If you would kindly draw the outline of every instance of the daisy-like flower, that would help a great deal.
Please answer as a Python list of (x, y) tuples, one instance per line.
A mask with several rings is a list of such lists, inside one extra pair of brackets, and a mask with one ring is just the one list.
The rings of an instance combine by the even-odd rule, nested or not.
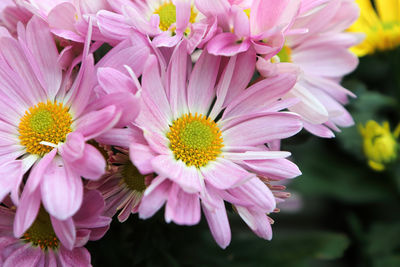
[[(16, 40), (10, 36), (0, 37), (1, 50), (0, 65), (0, 103), (2, 107), (0, 114), (0, 200), (11, 192), (11, 198), (18, 207), (16, 218), (16, 233), (24, 233), (36, 216), (42, 203), (48, 213), (60, 220), (66, 220), (77, 212), (82, 203), (83, 191), (82, 177), (89, 179), (99, 179), (105, 172), (105, 160), (100, 152), (86, 141), (94, 138), (124, 121), (123, 108), (119, 108), (112, 98), (104, 97), (91, 101), (94, 84), (94, 73), (93, 56), (88, 54), (90, 35), (86, 44), (79, 73), (72, 76), (72, 69), (64, 74), (58, 61), (60, 57), (53, 38), (47, 25), (35, 16), (27, 25), (26, 29), (19, 27), (19, 39)], [(138, 101), (133, 95), (120, 93), (126, 102), (130, 103), (130, 112), (127, 116), (131, 119), (138, 113)], [(26, 180), (22, 195), (25, 195), (19, 204), (19, 192), (24, 176)]]
[[(400, 46), (400, 0), (356, 0), (356, 3), (359, 5), (361, 12), (359, 19), (349, 28), (349, 31), (357, 33), (364, 33), (366, 37), (364, 41), (356, 46), (352, 47), (353, 52), (360, 57), (380, 51), (391, 50)], [(371, 2), (374, 3), (375, 8), (373, 7)]]
[[(0, 265), (4, 267), (13, 266), (29, 266), (38, 267), (47, 266), (51, 267), (64, 266), (69, 266), (86, 267), (90, 266), (90, 253), (83, 247), (89, 240), (93, 241), (101, 239), (108, 229), (111, 219), (101, 215), (104, 209), (104, 201), (98, 191), (86, 191), (84, 199), (81, 209), (68, 223), (64, 223), (66, 227), (60, 227), (60, 223), (55, 221), (42, 207), (34, 222), (24, 234), (16, 239), (13, 234), (13, 221), (15, 217), (15, 207), (9, 206), (0, 206)], [(66, 246), (65, 239), (73, 239), (72, 247), (69, 240)]]
[(209, 39), (214, 33), (216, 29), (215, 19), (203, 20), (205, 18), (196, 8), (193, 0), (151, 0), (147, 1), (143, 0), (136, 1), (118, 0), (107, 0), (115, 12), (100, 11), (97, 16), (100, 29), (105, 36), (118, 39), (123, 39), (130, 35), (132, 27), (142, 33), (151, 37), (154, 45), (158, 47), (175, 47), (183, 38), (188, 40), (187, 45), (188, 52), (190, 53), (202, 43)]
[(137, 213), (143, 194), (146, 188), (150, 183), (153, 178), (153, 174), (142, 175), (132, 163), (129, 158), (128, 150), (121, 148), (113, 148), (119, 151), (115, 153), (110, 149), (105, 148), (109, 156), (108, 162), (109, 164), (109, 169), (105, 175), (98, 181), (91, 181), (87, 184), (87, 188), (100, 190), (106, 202), (105, 215), (112, 217), (119, 211), (118, 220), (122, 222), (126, 221), (131, 213)]
[(92, 21), (94, 25), (92, 32), (92, 39), (96, 40), (100, 40), (104, 39), (98, 30), (95, 19), (95, 15), (98, 11), (110, 8), (106, 0), (22, 0), (18, 3), (23, 7), (27, 9), (32, 13), (40, 17), (48, 23), (52, 32), (58, 36), (65, 39), (81, 43), (85, 42), (89, 21), (89, 17), (92, 17)]
[(196, 0), (196, 5), (200, 11), (208, 17), (218, 17), (218, 25), (223, 31), (215, 36), (209, 41), (207, 48), (208, 52), (215, 55), (231, 56), (246, 51), (252, 46), (258, 53), (270, 58), (277, 53), (281, 47), (284, 41), (284, 36), (299, 11), (301, 0), (283, 0), (279, 1), (273, 0), (246, 0), (232, 1), (224, 0), (220, 1), (200, 0)]
[(358, 18), (358, 9), (353, 1), (343, 0), (330, 0), (328, 1), (313, 1), (305, 1), (298, 16), (291, 27), (291, 31), (295, 32), (299, 29), (308, 29), (304, 32), (294, 35), (286, 36), (285, 44), (276, 56), (272, 58), (258, 58), (257, 68), (264, 77), (270, 77), (285, 71), (296, 69), (299, 74), (299, 79), (296, 85), (284, 98), (296, 97), (301, 101), (288, 109), (301, 115), (304, 120), (304, 128), (317, 136), (329, 138), (334, 137), (333, 131), (340, 131), (339, 127), (347, 127), (354, 124), (352, 117), (342, 105), (347, 104), (349, 96), (355, 97), (353, 93), (342, 87), (339, 83), (343, 76), (354, 70), (358, 63), (357, 57), (349, 51), (349, 48), (360, 41), (360, 35), (344, 32)]
[(188, 56), (183, 42), (175, 50), (166, 74), (160, 75), (155, 57), (151, 56), (146, 65), (142, 77), (142, 110), (134, 125), (143, 132), (144, 142), (132, 142), (130, 149), (130, 158), (142, 174), (154, 172), (158, 175), (146, 190), (139, 208), (139, 216), (144, 219), (151, 216), (166, 203), (165, 218), (167, 222), (173, 221), (178, 224), (191, 225), (198, 223), (200, 219), (200, 199), (212, 232), (219, 245), (225, 248), (230, 241), (230, 229), (223, 200), (239, 205), (256, 209), (265, 213), (272, 212), (275, 208), (275, 200), (271, 191), (255, 174), (281, 179), (294, 177), (300, 174), (297, 166), (285, 159), (291, 153), (278, 151), (270, 151), (263, 143), (289, 137), (301, 130), (302, 125), (297, 115), (277, 111), (288, 106), (292, 101), (278, 101), (278, 99), (291, 89), (296, 81), (296, 75), (287, 73), (273, 78), (261, 81), (247, 88), (255, 69), (255, 52), (251, 50), (231, 58), (217, 82), (221, 58), (203, 51), (192, 72), (188, 73)]

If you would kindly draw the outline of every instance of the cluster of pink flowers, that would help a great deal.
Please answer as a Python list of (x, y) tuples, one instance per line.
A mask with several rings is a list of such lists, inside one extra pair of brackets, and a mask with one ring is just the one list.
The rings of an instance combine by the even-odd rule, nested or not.
[[(199, 222), (203, 213), (216, 242), (224, 249), (230, 243), (231, 234), (225, 205), (230, 205), (256, 235), (269, 240), (272, 236), (270, 214), (278, 210), (276, 205), (289, 196), (278, 182), (299, 176), (302, 172), (288, 159), (290, 152), (280, 151), (280, 141), (296, 134), (303, 129), (321, 137), (333, 137), (338, 128), (353, 125), (353, 120), (343, 106), (353, 94), (340, 85), (340, 80), (357, 66), (357, 58), (347, 49), (361, 41), (359, 36), (345, 31), (358, 18), (358, 9), (353, 0), (19, 0), (0, 3), (0, 186), (0, 266), (90, 266), (90, 255), (84, 246), (89, 240), (99, 240), (108, 229), (112, 217), (117, 214), (120, 222), (127, 220), (131, 213), (137, 213), (141, 219), (148, 219), (165, 205), (165, 221), (183, 225), (193, 225)], [(106, 42), (111, 49), (96, 61), (94, 54)]]

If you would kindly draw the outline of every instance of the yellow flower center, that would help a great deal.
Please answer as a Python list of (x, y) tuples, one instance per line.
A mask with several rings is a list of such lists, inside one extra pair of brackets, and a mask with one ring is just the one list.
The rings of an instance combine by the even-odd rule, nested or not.
[(123, 178), (123, 182), (125, 183), (127, 187), (133, 191), (143, 192), (146, 188), (145, 182), (145, 178), (132, 163), (128, 162), (123, 165), (122, 164), (121, 173)]
[(21, 118), (19, 126), (19, 137), (21, 145), (25, 146), (28, 153), (34, 154), (42, 156), (51, 151), (52, 147), (45, 145), (39, 143), (44, 142), (48, 142), (56, 145), (61, 142), (64, 142), (67, 134), (71, 131), (72, 118), (68, 111), (68, 108), (64, 107), (61, 103), (47, 101), (47, 103), (41, 102), (27, 110), (22, 118)]
[[(159, 28), (163, 31), (165, 31), (169, 30), (172, 25), (176, 23), (176, 7), (171, 1), (167, 1), (154, 11), (154, 14), (158, 14), (160, 18)], [(189, 21), (190, 23), (194, 23), (196, 19), (197, 15), (197, 14), (192, 5), (191, 9), (191, 13)]]
[(292, 58), (291, 57), (292, 52), (291, 48), (285, 45), (278, 53), (277, 55), (279, 58), (281, 63), (282, 62), (292, 62)]
[(50, 218), (47, 212), (42, 208), (41, 208), (35, 221), (29, 229), (25, 233), (21, 239), (41, 248), (42, 250), (55, 249), (59, 247), (59, 241), (53, 229)]
[(170, 142), (170, 148), (173, 152), (176, 159), (181, 160), (188, 166), (195, 166), (198, 168), (207, 165), (208, 162), (214, 160), (220, 155), (223, 145), (223, 141), (220, 130), (215, 122), (208, 117), (201, 114), (199, 116), (196, 112), (195, 116), (189, 113), (174, 121), (170, 127), (170, 131), (166, 134)]

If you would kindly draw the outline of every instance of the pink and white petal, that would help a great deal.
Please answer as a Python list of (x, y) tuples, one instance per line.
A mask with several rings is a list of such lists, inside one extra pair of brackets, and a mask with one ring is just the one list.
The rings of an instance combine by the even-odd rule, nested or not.
[(26, 244), (25, 244), (14, 251), (7, 257), (2, 265), (4, 267), (26, 266), (37, 266), (43, 255), (43, 253), (41, 249), (32, 247), (30, 243)]
[(15, 188), (19, 188), (24, 173), (23, 170), (23, 164), (22, 160), (14, 160), (1, 165), (0, 166), (0, 202), (2, 202), (5, 197)]
[(300, 115), (304, 119), (309, 122), (315, 124), (320, 124), (325, 122), (329, 119), (327, 110), (325, 108), (322, 103), (320, 103), (316, 97), (312, 94), (306, 88), (299, 84), (296, 84), (290, 92), (285, 95), (285, 98), (296, 98), (300, 99), (300, 102), (290, 107), (289, 110)]
[(132, 79), (132, 78), (117, 70), (113, 68), (107, 67), (97, 68), (97, 73), (98, 81), (101, 86), (107, 94), (127, 92), (134, 94), (137, 92), (138, 88), (136, 88), (135, 84)]
[(153, 113), (156, 119), (161, 125), (165, 125), (166, 128), (168, 123), (171, 120), (172, 114), (168, 99), (161, 78), (158, 68), (157, 59), (153, 56), (151, 56), (146, 63), (145, 69), (142, 78), (142, 83), (143, 87), (142, 96), (144, 101), (149, 108), (149, 111)]
[(167, 72), (167, 94), (169, 97), (169, 101), (171, 109), (175, 118), (180, 116), (188, 112), (188, 107), (186, 91), (187, 85), (187, 74), (189, 58), (186, 47), (186, 43), (187, 42), (183, 41), (175, 48), (170, 61)]
[(73, 175), (81, 176), (87, 179), (94, 180), (98, 179), (105, 173), (106, 167), (106, 162), (103, 155), (93, 146), (88, 144), (84, 145), (83, 155), (81, 158), (74, 161), (66, 161), (71, 172), (76, 173)]
[(246, 171), (246, 170), (231, 161), (227, 160), (223, 158), (219, 158), (216, 160), (211, 162), (206, 166), (201, 168), (201, 172), (203, 175), (206, 183), (209, 183), (216, 188), (223, 190), (235, 187), (241, 184), (254, 177), (255, 175)]
[[(347, 74), (351, 72), (355, 69), (358, 64), (358, 58), (347, 49), (342, 47), (334, 47), (330, 45), (319, 47), (312, 47), (312, 49), (304, 49), (292, 54), (292, 58), (293, 62), (300, 64), (302, 69), (306, 74), (310, 74), (318, 76), (333, 77), (339, 77)], [(318, 62), (317, 66), (311, 62)]]
[(140, 97), (129, 92), (117, 92), (111, 93), (106, 95), (100, 96), (93, 102), (88, 106), (87, 111), (95, 110), (99, 110), (107, 107), (111, 105), (118, 108), (116, 113), (120, 113), (119, 121), (112, 127), (121, 128), (126, 127), (135, 120), (138, 115), (140, 111)]
[(334, 138), (335, 136), (335, 135), (332, 131), (332, 130), (327, 127), (323, 125), (313, 124), (307, 122), (303, 122), (304, 128), (304, 129), (317, 136), (324, 138)]
[(257, 35), (269, 30), (275, 26), (279, 26), (283, 29), (287, 28), (292, 22), (296, 17), (299, 12), (301, 0), (284, 0), (280, 1), (270, 0), (254, 0), (251, 7), (250, 19), (251, 31), (252, 35)]
[(251, 229), (254, 233), (255, 232), (258, 236), (267, 240), (271, 240), (272, 238), (272, 231), (270, 223), (267, 216), (264, 212), (250, 209), (244, 207), (236, 206), (236, 208), (238, 212), (241, 217)]
[(44, 174), (41, 186), (41, 193), (43, 205), (49, 214), (60, 220), (66, 220), (76, 213), (81, 205), (83, 196), (83, 185), (80, 176), (70, 170), (68, 165), (60, 158), (56, 157), (52, 162)]
[(60, 261), (61, 266), (69, 266), (84, 267), (91, 266), (91, 258), (90, 254), (87, 250), (87, 249), (83, 247), (81, 248), (76, 248), (71, 251), (66, 250), (65, 248), (61, 247), (59, 253), (58, 252), (58, 257)]
[(128, 19), (129, 23), (141, 32), (152, 36), (156, 35), (161, 31), (153, 25), (152, 25), (147, 21), (146, 21), (142, 15), (139, 10), (132, 6), (125, 5), (124, 7), (123, 5), (123, 12), (124, 16)]
[[(152, 183), (146, 190), (142, 199), (141, 203), (139, 207), (139, 217), (142, 219), (146, 219), (152, 217), (164, 204), (168, 198), (168, 197), (172, 184), (173, 183), (163, 177), (156, 177), (152, 182)], [(150, 188), (153, 184), (157, 184), (157, 186), (153, 188)]]
[(90, 98), (92, 95), (95, 81), (94, 60), (93, 55), (91, 54), (86, 57), (86, 58), (82, 60), (82, 65), (72, 87), (69, 91), (72, 94), (68, 96), (67, 106), (70, 106), (74, 116), (74, 118), (79, 118), (82, 114), (90, 100)]
[(154, 171), (160, 175), (167, 177), (171, 180), (179, 185), (185, 192), (190, 193), (196, 193), (202, 191), (201, 183), (202, 175), (195, 166), (188, 166), (183, 162), (181, 160), (177, 161), (173, 158), (173, 155), (160, 155), (152, 159), (152, 164)]
[(134, 138), (131, 134), (131, 130), (128, 128), (124, 128), (122, 129), (111, 129), (97, 137), (96, 136), (96, 141), (101, 144), (111, 145), (123, 147), (129, 147)]
[(84, 137), (81, 133), (77, 132), (73, 132), (69, 134), (68, 133), (65, 143), (61, 145), (58, 149), (59, 154), (63, 157), (63, 159), (71, 162), (79, 159), (83, 157), (84, 153), (85, 145), (85, 141)]
[(47, 16), (47, 21), (50, 27), (54, 29), (61, 29), (68, 30), (72, 32), (76, 31), (74, 26), (77, 21), (76, 21), (75, 17), (78, 16), (78, 12), (73, 4), (68, 2), (63, 2), (56, 6), (52, 9), (51, 10)]
[(188, 105), (189, 111), (193, 114), (197, 113), (202, 114), (209, 109), (214, 98), (216, 93), (215, 88), (215, 83), (217, 78), (221, 57), (210, 55), (207, 51), (203, 51), (200, 57), (196, 63), (192, 72), (190, 76), (189, 83), (187, 90)]
[(79, 118), (76, 122), (76, 126), (77, 130), (76, 131), (82, 134), (85, 138), (85, 140), (89, 140), (94, 138), (100, 135), (113, 127), (120, 119), (121, 113), (116, 107), (112, 105), (97, 111), (93, 111), (86, 114)]
[(105, 10), (101, 10), (96, 14), (97, 21), (100, 31), (104, 36), (113, 40), (123, 40), (127, 38), (133, 32), (132, 26), (127, 23), (126, 18), (122, 15), (112, 12)]
[(234, 13), (235, 13), (234, 18), (233, 26), (234, 32), (239, 38), (243, 37), (247, 37), (250, 36), (250, 22), (248, 17), (246, 13), (240, 8), (236, 6), (235, 5), (232, 9)]
[(168, 223), (172, 221), (180, 225), (194, 225), (199, 223), (201, 214), (200, 207), (200, 202), (198, 194), (189, 194), (183, 191), (177, 184), (173, 183), (169, 193), (167, 204), (166, 203), (165, 218), (166, 222)]
[[(62, 69), (58, 62), (58, 58), (59, 54), (53, 37), (46, 23), (38, 18), (34, 18), (27, 24), (26, 32), (27, 46), (35, 57), (37, 68), (36, 75), (44, 79), (45, 84), (43, 86), (47, 92), (48, 99), (54, 99), (60, 87), (62, 79)], [(36, 69), (32, 65), (34, 72)]]
[(148, 174), (154, 172), (154, 169), (152, 165), (152, 159), (156, 157), (157, 155), (149, 146), (136, 143), (132, 143), (129, 147), (129, 155), (132, 162), (138, 169), (142, 174)]
[(227, 118), (254, 112), (266, 107), (276, 101), (283, 96), (293, 88), (297, 81), (297, 74), (289, 72), (290, 73), (283, 73), (279, 75), (265, 79), (261, 80), (245, 90), (242, 94), (240, 94), (231, 101), (224, 113), (222, 119), (227, 119)]
[(225, 207), (224, 202), (221, 198), (217, 196), (213, 196), (214, 200), (213, 202), (217, 205), (214, 209), (210, 210), (203, 204), (202, 206), (204, 214), (208, 223), (211, 232), (215, 240), (220, 247), (224, 249), (228, 246), (231, 240), (231, 234), (230, 227)]
[(250, 202), (254, 207), (258, 207), (267, 213), (271, 212), (275, 209), (276, 205), (275, 197), (269, 188), (258, 178), (253, 178), (248, 181), (242, 185), (232, 189), (228, 189), (229, 193), (236, 197), (244, 199)]
[(207, 46), (207, 50), (210, 54), (224, 56), (233, 56), (240, 53), (248, 50), (251, 44), (249, 39), (242, 40), (232, 33), (220, 33), (210, 40)]
[(225, 129), (222, 133), (223, 139), (226, 146), (240, 146), (247, 145), (245, 146), (260, 145), (273, 140), (287, 138), (296, 134), (302, 129), (302, 123), (298, 116), (294, 114), (281, 112), (283, 113), (272, 113), (252, 118), (237, 124), (228, 129)]
[(230, 3), (226, 0), (217, 1), (213, 0), (195, 0), (196, 8), (198, 8), (201, 12), (207, 16), (212, 16), (224, 14), (228, 14), (230, 7)]
[(240, 162), (243, 160), (263, 160), (276, 159), (289, 157), (291, 154), (290, 152), (282, 151), (247, 151), (245, 152), (240, 152), (236, 153), (228, 152), (223, 152), (222, 155), (225, 159), (229, 159), (235, 162)]
[(258, 174), (274, 179), (287, 179), (294, 178), (302, 174), (297, 165), (286, 159), (271, 159), (269, 160), (263, 160), (243, 161), (244, 166), (248, 169)]
[(52, 226), (57, 237), (59, 239), (63, 246), (65, 246), (68, 250), (72, 250), (74, 247), (76, 239), (76, 230), (73, 219), (71, 218), (61, 221), (52, 216), (50, 216)]
[(13, 228), (15, 238), (19, 238), (28, 230), (35, 220), (39, 211), (41, 200), (40, 190), (38, 189), (33, 192), (28, 192), (28, 190), (23, 190), (21, 197), (15, 216)]
[(191, 2), (186, 0), (175, 0), (174, 5), (175, 3), (176, 11), (176, 30), (179, 31), (185, 31), (189, 23), (189, 22), (191, 15)]

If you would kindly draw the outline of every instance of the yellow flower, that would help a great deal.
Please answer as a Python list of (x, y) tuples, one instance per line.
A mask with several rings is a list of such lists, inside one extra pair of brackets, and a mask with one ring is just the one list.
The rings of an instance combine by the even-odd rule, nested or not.
[(378, 51), (382, 51), (391, 50), (399, 46), (400, 46), (400, 0), (374, 0), (376, 11), (369, 0), (355, 0), (360, 7), (361, 13), (359, 18), (349, 29), (350, 32), (359, 32), (364, 33), (366, 37), (363, 42), (358, 45), (351, 48), (351, 49), (357, 56), (361, 57), (368, 54), (372, 54)]
[(394, 161), (397, 157), (398, 144), (397, 139), (400, 133), (400, 123), (397, 127), (396, 130), (392, 133), (388, 122), (384, 122), (381, 127), (376, 121), (371, 120), (366, 123), (365, 128), (363, 125), (359, 124), (359, 130), (363, 138), (363, 146), (364, 152), (368, 160), (368, 163), (371, 168), (377, 171), (381, 171), (385, 169), (385, 165)]

